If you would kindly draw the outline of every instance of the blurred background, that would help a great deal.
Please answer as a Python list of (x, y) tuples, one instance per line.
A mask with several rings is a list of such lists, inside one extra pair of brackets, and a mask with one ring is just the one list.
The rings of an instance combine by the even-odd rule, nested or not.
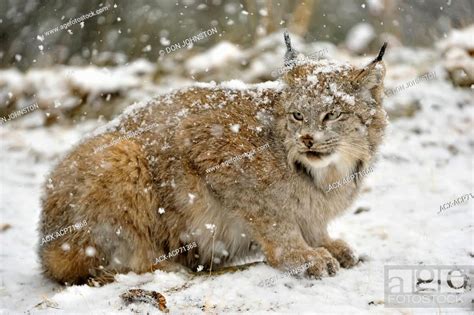
[[(293, 33), (303, 37), (305, 41), (327, 41), (347, 47), (348, 34), (364, 28), (367, 38), (362, 39), (369, 42), (376, 37), (381, 40), (389, 40), (394, 44), (412, 46), (431, 46), (433, 42), (446, 36), (452, 28), (466, 27), (473, 22), (473, 2), (469, 0), (420, 0), (416, 1), (396, 0), (340, 0), (330, 1), (308, 0), (301, 1), (275, 0), (240, 1), (234, 0), (192, 0), (80, 1), (1, 0), (0, 5), (0, 63), (3, 67), (15, 66), (23, 70), (33, 67), (44, 67), (59, 64), (83, 65), (91, 63), (100, 65), (109, 64), (121, 64), (142, 57), (155, 63), (160, 49), (171, 43), (179, 42), (191, 35), (194, 30), (204, 30), (216, 26), (221, 34), (199, 42), (199, 48), (209, 47), (223, 40), (228, 40), (241, 48), (250, 47), (257, 41), (282, 28), (289, 28)], [(57, 32), (39, 42), (37, 36), (75, 17), (110, 4), (110, 9), (98, 16), (87, 20), (83, 26), (76, 25), (68, 31)], [(359, 53), (364, 53), (371, 47), (352, 47)]]
[[(245, 82), (259, 82), (276, 79), (271, 71), (281, 64), (283, 51), (281, 31), (286, 28), (292, 33), (295, 47), (305, 53), (320, 52), (318, 58), (355, 58), (376, 52), (385, 40), (389, 43), (389, 56), (396, 48), (411, 47), (428, 50), (420, 54), (400, 53), (389, 61), (403, 61), (422, 67), (413, 73), (405, 73), (409, 79), (426, 70), (422, 65), (429, 59), (448, 60), (448, 73), (458, 85), (469, 86), (472, 82), (473, 32), (451, 35), (455, 29), (466, 30), (473, 22), (473, 0), (420, 0), (416, 1), (394, 0), (339, 0), (333, 1), (303, 0), (259, 0), (255, 1), (217, 0), (200, 1), (196, 0), (79, 1), (0, 0), (0, 67), (8, 70), (0, 72), (0, 116), (6, 117), (13, 112), (37, 102), (45, 124), (100, 117), (111, 118), (132, 102), (151, 96), (167, 87), (181, 86), (196, 81), (241, 79)], [(184, 41), (206, 31), (212, 34), (193, 41)], [(77, 23), (70, 22), (90, 12), (95, 14)], [(63, 28), (69, 22), (73, 24)]]

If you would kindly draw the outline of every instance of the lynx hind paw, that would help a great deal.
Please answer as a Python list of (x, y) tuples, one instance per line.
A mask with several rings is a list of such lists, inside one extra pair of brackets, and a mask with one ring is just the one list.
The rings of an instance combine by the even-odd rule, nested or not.
[(107, 284), (111, 283), (115, 281), (115, 277), (114, 275), (102, 274), (103, 275), (88, 278), (86, 284), (91, 287), (101, 287)]
[(113, 282), (115, 281), (115, 277), (118, 273), (118, 271), (113, 269), (101, 269), (97, 268), (92, 270), (91, 271), (91, 276), (87, 279), (86, 283), (88, 286), (95, 287), (100, 287)]

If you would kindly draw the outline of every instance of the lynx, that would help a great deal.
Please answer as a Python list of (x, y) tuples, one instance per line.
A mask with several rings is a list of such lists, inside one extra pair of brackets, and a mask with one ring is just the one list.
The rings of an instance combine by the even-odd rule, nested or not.
[(285, 33), (287, 71), (278, 81), (238, 87), (234, 82), (215, 84), (200, 84), (160, 96), (150, 102), (132, 106), (103, 130), (84, 140), (57, 165), (46, 183), (39, 229), (41, 236), (49, 235), (79, 222), (87, 222), (85, 226), (63, 234), (39, 247), (39, 255), (44, 272), (49, 277), (65, 284), (94, 283), (102, 284), (113, 280), (115, 274), (128, 272), (143, 273), (158, 269), (166, 271), (216, 269), (253, 257), (264, 256), (267, 264), (281, 270), (289, 270), (305, 264), (309, 266), (304, 272), (311, 278), (334, 275), (340, 267), (347, 268), (357, 265), (358, 259), (346, 242), (329, 238), (327, 224), (349, 207), (358, 194), (362, 178), (356, 178), (336, 189), (328, 191), (329, 184), (373, 166), (376, 150), (381, 142), (386, 124), (386, 114), (382, 106), (383, 80), (386, 71), (382, 60), (386, 43), (371, 63), (361, 68), (327, 60), (301, 60), (301, 56), (292, 48), (289, 36)]

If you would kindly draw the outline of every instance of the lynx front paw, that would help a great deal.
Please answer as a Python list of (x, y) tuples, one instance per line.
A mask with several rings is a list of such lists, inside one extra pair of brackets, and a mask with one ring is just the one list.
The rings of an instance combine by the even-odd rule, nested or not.
[(334, 276), (339, 269), (339, 263), (331, 254), (331, 253), (324, 248), (320, 247), (315, 249), (313, 253), (312, 252), (310, 256), (310, 260), (311, 266), (307, 270), (307, 274), (314, 277), (319, 278), (323, 276)]
[(325, 248), (321, 247), (320, 248), (305, 250), (294, 250), (282, 259), (275, 267), (278, 267), (286, 269), (292, 274), (304, 271), (310, 276), (318, 278), (325, 276), (334, 276), (339, 269), (339, 263)]
[(354, 254), (352, 250), (346, 242), (342, 240), (333, 240), (323, 245), (327, 250), (331, 253), (333, 257), (337, 259), (340, 264), (342, 268), (350, 268), (354, 266), (358, 263), (358, 257)]

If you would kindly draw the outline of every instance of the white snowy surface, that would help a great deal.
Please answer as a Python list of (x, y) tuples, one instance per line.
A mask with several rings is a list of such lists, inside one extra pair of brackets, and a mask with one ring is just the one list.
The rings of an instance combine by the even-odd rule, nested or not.
[(457, 30), (455, 29), (451, 32), (449, 37), (437, 43), (437, 47), (444, 51), (450, 48), (455, 47), (461, 47), (467, 50), (474, 50), (474, 42), (472, 37), (474, 32), (474, 24), (463, 29)]
[[(124, 305), (119, 296), (132, 287), (158, 291), (166, 297), (171, 314), (215, 314), (232, 313), (265, 314), (269, 313), (286, 314), (469, 314), (468, 310), (454, 309), (397, 309), (384, 307), (384, 265), (474, 265), (474, 199), (439, 213), (441, 205), (474, 191), (474, 94), (472, 89), (453, 87), (439, 67), (430, 62), (417, 62), (431, 59), (426, 53), (403, 50), (403, 54), (391, 54), (389, 49), (388, 56), (387, 88), (399, 86), (428, 71), (436, 71), (436, 79), (424, 81), (393, 94), (385, 102), (387, 108), (394, 109), (404, 104), (418, 104), (420, 108), (411, 118), (399, 118), (390, 124), (373, 173), (366, 176), (366, 188), (346, 214), (330, 225), (331, 236), (344, 238), (358, 253), (368, 258), (354, 269), (340, 270), (336, 277), (313, 280), (300, 277), (284, 277), (271, 287), (259, 287), (258, 283), (266, 279), (284, 274), (264, 264), (259, 264), (237, 272), (208, 276), (161, 272), (119, 275), (116, 282), (100, 288), (81, 286), (64, 287), (45, 279), (40, 272), (36, 250), (41, 239), (37, 232), (40, 209), (41, 186), (49, 172), (58, 160), (87, 134), (95, 134), (106, 128), (103, 122), (86, 121), (72, 126), (32, 127), (42, 125), (32, 122), (41, 118), (37, 112), (30, 113), (0, 126), (0, 224), (10, 224), (11, 228), (0, 232), (0, 314), (160, 314), (159, 310), (148, 304), (141, 303)], [(131, 65), (127, 75), (112, 75), (111, 80), (119, 79), (122, 83), (106, 82), (107, 87), (122, 88), (124, 80), (135, 86), (133, 75), (136, 71), (149, 74), (149, 64)], [(47, 99), (64, 98), (60, 90), (48, 91), (53, 82), (43, 90)], [(24, 83), (16, 72), (9, 71), (9, 79), (20, 89)], [(223, 83), (226, 88), (240, 89), (245, 86), (240, 80)], [(38, 84), (49, 78), (33, 74), (29, 77), (31, 84)], [(84, 72), (79, 71), (69, 75), (69, 79), (79, 83)], [(369, 211), (353, 214), (358, 207), (368, 207)], [(267, 73), (277, 67), (274, 62), (267, 65)], [(279, 84), (268, 82), (261, 86), (276, 88)], [(214, 67), (214, 63), (201, 62), (203, 67)], [(147, 103), (142, 102), (127, 110), (131, 111)], [(216, 86), (213, 82), (202, 86)]]
[(200, 71), (206, 71), (210, 69), (224, 66), (227, 62), (238, 61), (242, 57), (242, 53), (236, 45), (226, 41), (222, 41), (214, 47), (208, 51), (204, 53), (197, 55), (193, 57), (186, 62), (186, 66), (191, 69), (197, 72)]
[[(283, 278), (271, 287), (258, 287), (258, 283), (265, 279), (283, 274), (264, 264), (253, 266), (243, 271), (211, 277), (159, 272), (141, 275), (130, 274), (118, 276), (117, 282), (100, 288), (81, 286), (64, 287), (51, 282), (41, 275), (35, 249), (40, 239), (36, 229), (40, 211), (40, 187), (48, 172), (59, 158), (86, 133), (95, 128), (99, 123), (82, 123), (74, 127), (26, 128), (20, 118), (0, 127), (0, 163), (1, 167), (0, 188), (0, 203), (1, 223), (11, 224), (11, 228), (0, 233), (1, 261), (0, 309), (2, 314), (100, 314), (161, 313), (149, 304), (124, 305), (119, 296), (131, 287), (158, 291), (166, 297), (171, 314), (218, 313), (274, 313), (292, 314), (359, 313), (388, 314), (431, 313), (437, 310), (383, 308), (383, 265), (468, 265), (473, 265), (474, 200), (438, 213), (440, 205), (473, 191), (474, 108), (472, 91), (454, 88), (446, 82), (428, 81), (403, 91), (389, 99), (388, 104), (398, 97), (419, 97), (422, 109), (412, 118), (401, 118), (390, 125), (374, 172), (367, 176), (367, 189), (346, 214), (331, 225), (331, 234), (346, 240), (361, 254), (368, 255), (368, 260), (352, 269), (340, 271), (335, 277), (316, 280), (301, 278)], [(360, 206), (369, 207), (369, 211), (354, 215), (354, 210)], [(443, 309), (442, 312), (469, 313), (459, 309)]]

